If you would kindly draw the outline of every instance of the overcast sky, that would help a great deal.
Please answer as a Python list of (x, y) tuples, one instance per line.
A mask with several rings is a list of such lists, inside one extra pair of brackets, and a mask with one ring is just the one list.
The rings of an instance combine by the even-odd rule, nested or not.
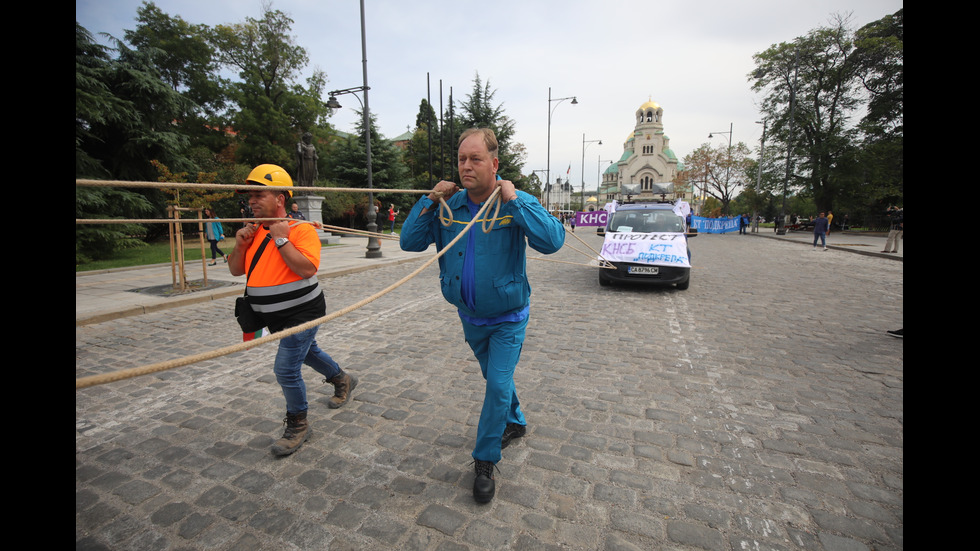
[[(584, 145), (584, 187), (595, 190), (600, 158), (604, 167), (621, 156), (624, 143), (633, 129), (635, 109), (652, 98), (664, 109), (663, 121), (671, 148), (681, 160), (715, 134), (714, 145), (727, 144), (731, 124), (733, 141), (757, 147), (762, 133), (756, 97), (745, 76), (754, 69), (752, 55), (828, 24), (834, 14), (850, 14), (853, 29), (902, 9), (902, 0), (691, 0), (687, 2), (660, 2), (649, 0), (497, 0), (489, 3), (466, 0), (365, 0), (369, 107), (386, 139), (394, 138), (412, 127), (429, 81), (432, 102), (438, 111), (440, 81), (444, 107), (448, 105), (450, 89), (458, 101), (471, 92), (476, 74), (496, 92), (494, 100), (516, 124), (516, 140), (527, 147), (526, 174), (548, 168), (548, 113), (552, 109), (550, 164), (552, 180), (569, 172), (575, 186), (582, 184), (583, 141), (602, 140)], [(328, 75), (328, 91), (363, 85), (359, 0), (274, 0), (271, 6), (292, 16), (294, 41), (308, 51), (311, 70), (318, 67)], [(155, 0), (161, 11), (192, 23), (210, 25), (237, 23), (262, 15), (262, 0)], [(76, 0), (76, 20), (93, 34), (106, 33), (122, 38), (124, 29), (133, 29), (140, 0)], [(360, 105), (351, 95), (337, 97), (344, 107), (330, 121), (342, 131), (353, 131)], [(548, 102), (550, 88), (552, 98), (577, 97), (577, 101)]]

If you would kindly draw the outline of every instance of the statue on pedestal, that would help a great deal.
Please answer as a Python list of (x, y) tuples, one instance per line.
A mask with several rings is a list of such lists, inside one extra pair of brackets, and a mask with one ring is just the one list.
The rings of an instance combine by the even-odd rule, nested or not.
[[(296, 147), (297, 169), (296, 185), (303, 187), (312, 187), (318, 176), (318, 169), (317, 164), (318, 156), (315, 148), (312, 142), (312, 134), (309, 132), (305, 132)], [(300, 195), (309, 195), (310, 192), (301, 190), (297, 193)]]

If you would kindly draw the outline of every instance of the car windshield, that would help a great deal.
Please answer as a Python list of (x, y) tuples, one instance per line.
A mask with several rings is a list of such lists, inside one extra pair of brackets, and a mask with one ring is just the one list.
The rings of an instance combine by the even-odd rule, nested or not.
[(681, 217), (669, 210), (629, 211), (615, 211), (609, 226), (609, 231), (618, 232), (648, 233), (653, 232), (684, 232), (683, 221)]

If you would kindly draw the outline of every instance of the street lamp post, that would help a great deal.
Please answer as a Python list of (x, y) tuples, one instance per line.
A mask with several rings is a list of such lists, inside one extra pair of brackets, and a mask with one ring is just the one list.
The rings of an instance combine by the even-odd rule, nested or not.
[(794, 135), (795, 112), (797, 87), (798, 65), (798, 49), (794, 48), (794, 70), (793, 82), (790, 88), (789, 107), (789, 132), (787, 142), (786, 169), (783, 190), (783, 197), (782, 212), (779, 220), (777, 224), (777, 234), (782, 235), (786, 233), (785, 221), (788, 214), (787, 209), (788, 182), (792, 173), (792, 150)]
[(585, 151), (588, 145), (586, 144), (597, 143), (602, 146), (602, 140), (585, 140), (585, 135), (583, 132), (582, 166), (581, 177), (582, 178), (581, 193), (581, 210), (584, 211), (584, 201), (585, 203), (584, 194), (584, 188), (585, 184), (584, 179), (584, 163)]
[[(757, 124), (763, 124), (763, 130), (760, 145), (760, 156), (757, 169), (757, 193), (761, 192), (761, 178), (763, 167), (765, 142), (767, 126), (767, 120), (763, 119), (762, 121), (756, 121)], [(753, 228), (757, 229), (758, 212), (753, 212)]]
[[(540, 190), (540, 195), (539, 200), (543, 206), (545, 203), (545, 196), (548, 182), (545, 180), (545, 187)], [(539, 173), (546, 173), (546, 169), (532, 169), (532, 175)], [(539, 180), (540, 182), (540, 177)]]
[[(367, 186), (369, 190), (373, 190), (372, 158), (371, 147), (371, 132), (368, 91), (370, 90), (368, 83), (366, 44), (364, 0), (360, 0), (360, 13), (363, 86), (337, 90), (330, 92), (330, 97), (327, 103), (327, 107), (336, 108), (341, 107), (335, 96), (345, 94), (352, 94), (361, 103), (363, 116), (363, 124), (365, 132), (366, 162)], [(376, 223), (377, 213), (375, 205), (373, 191), (368, 191), (369, 198), (367, 230), (371, 233), (377, 233), (378, 228)], [(366, 258), (378, 258), (383, 257), (380, 248), (380, 240), (373, 236), (368, 238), (368, 244), (366, 254)], [(355, 92), (363, 92), (364, 97), (362, 102)]]
[[(730, 130), (727, 132), (713, 132), (709, 133), (709, 139), (713, 138), (713, 134), (727, 134), (729, 142), (728, 149), (728, 160), (727, 164), (726, 171), (725, 194), (727, 194), (730, 181), (731, 160), (732, 146), (733, 124), (734, 123), (730, 123)], [(725, 209), (727, 211), (727, 205)]]
[[(550, 203), (550, 146), (551, 126), (552, 114), (557, 107), (562, 101), (570, 99), (573, 105), (578, 103), (576, 96), (552, 99), (551, 94), (551, 89), (549, 86), (548, 99), (548, 120), (547, 143), (547, 166), (546, 181), (549, 185), (548, 200)], [(554, 108), (550, 107), (552, 102), (557, 102)]]
[[(597, 181), (596, 210), (600, 210), (600, 202), (601, 184), (601, 168), (603, 160), (601, 158), (601, 154), (597, 158)], [(608, 160), (607, 158), (606, 162), (612, 164), (613, 160)]]

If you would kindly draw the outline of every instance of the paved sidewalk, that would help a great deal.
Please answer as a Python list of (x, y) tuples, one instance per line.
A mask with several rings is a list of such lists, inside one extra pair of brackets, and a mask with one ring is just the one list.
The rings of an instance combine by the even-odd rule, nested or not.
[[(839, 232), (835, 231), (828, 236), (826, 242), (828, 249), (843, 250), (873, 256), (903, 260), (904, 256), (904, 240), (901, 241), (897, 253), (882, 253), (887, 239), (887, 234), (883, 233), (848, 232)], [(796, 232), (789, 232), (784, 235), (776, 235), (770, 228), (761, 228), (758, 233), (748, 235), (758, 236), (794, 242), (813, 247), (813, 233), (804, 231)]]

